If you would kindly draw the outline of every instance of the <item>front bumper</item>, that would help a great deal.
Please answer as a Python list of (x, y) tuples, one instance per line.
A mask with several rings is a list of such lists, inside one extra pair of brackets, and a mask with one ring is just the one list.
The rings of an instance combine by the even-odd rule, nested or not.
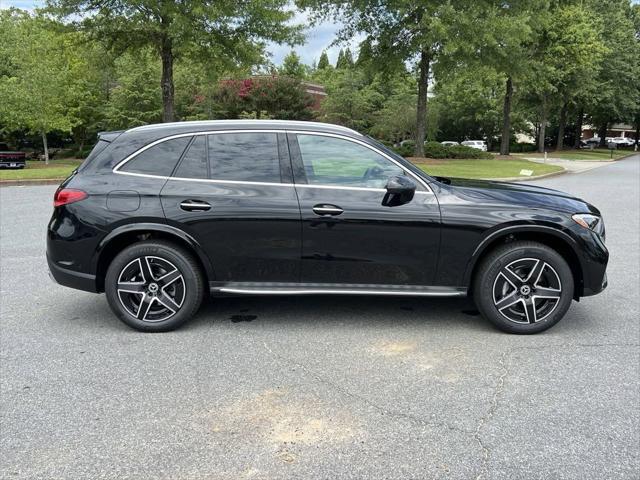
[(59, 266), (52, 262), (50, 258), (47, 255), (47, 259), (50, 275), (50, 277), (57, 283), (64, 286), (89, 292), (98, 293), (95, 275), (73, 271)]

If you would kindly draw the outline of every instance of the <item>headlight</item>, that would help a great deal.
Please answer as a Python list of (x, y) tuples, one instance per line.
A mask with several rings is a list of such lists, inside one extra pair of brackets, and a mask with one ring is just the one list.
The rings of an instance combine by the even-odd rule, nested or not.
[(596, 215), (588, 214), (575, 214), (571, 217), (574, 221), (583, 227), (593, 231), (594, 232), (599, 235), (604, 235), (604, 224), (601, 217)]

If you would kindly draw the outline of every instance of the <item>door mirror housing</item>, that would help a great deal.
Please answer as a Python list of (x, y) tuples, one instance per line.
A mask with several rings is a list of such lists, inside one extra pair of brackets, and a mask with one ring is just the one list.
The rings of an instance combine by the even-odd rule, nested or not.
[(386, 192), (381, 205), (390, 207), (399, 206), (408, 203), (413, 199), (417, 186), (412, 180), (405, 176), (393, 176), (388, 181), (386, 185)]

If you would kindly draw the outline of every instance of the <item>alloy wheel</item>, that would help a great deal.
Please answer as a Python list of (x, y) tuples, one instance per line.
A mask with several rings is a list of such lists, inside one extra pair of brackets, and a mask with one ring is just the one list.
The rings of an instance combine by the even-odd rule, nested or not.
[(182, 274), (174, 264), (163, 258), (155, 256), (145, 256), (134, 259), (122, 269), (118, 278), (117, 289), (118, 297), (122, 305), (128, 313), (139, 320), (147, 322), (160, 322), (168, 319), (178, 312), (184, 301), (186, 293), (186, 286)]
[(525, 258), (514, 261), (502, 268), (496, 277), (493, 287), (493, 303), (502, 316), (512, 322), (522, 324), (531, 324), (544, 321), (558, 306), (562, 293), (562, 285), (559, 276), (554, 268), (548, 263), (542, 260), (534, 258)]

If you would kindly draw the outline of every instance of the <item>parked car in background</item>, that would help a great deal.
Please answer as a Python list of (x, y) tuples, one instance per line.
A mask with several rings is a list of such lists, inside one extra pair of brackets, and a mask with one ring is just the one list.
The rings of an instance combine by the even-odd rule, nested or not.
[(486, 152), (487, 150), (487, 145), (485, 141), (479, 140), (467, 140), (469, 141), (464, 141), (460, 144), (462, 145), (481, 150)]
[(588, 147), (597, 147), (600, 143), (600, 139), (597, 137), (594, 137), (582, 140), (581, 141), (581, 146)]
[(25, 168), (26, 164), (26, 152), (15, 151), (11, 150), (6, 144), (0, 142), (0, 167), (5, 168)]
[(439, 142), (444, 146), (455, 146), (459, 145), (459, 142), (453, 141), (442, 141), (444, 142)]
[(635, 144), (635, 140), (631, 138), (625, 137), (614, 137), (610, 139), (610, 143), (614, 143), (618, 146), (627, 147), (633, 146)]
[(433, 177), (369, 137), (345, 127), (314, 122), (230, 120), (152, 125), (102, 134), (90, 157), (56, 190), (52, 218), (48, 225), (47, 258), (52, 277), (62, 285), (93, 292), (104, 292), (113, 311), (125, 324), (142, 331), (174, 330), (195, 314), (207, 294), (294, 295), (323, 294), (472, 297), (483, 317), (507, 332), (528, 334), (543, 331), (562, 319), (574, 299), (599, 293), (606, 287), (607, 252), (603, 219), (597, 208), (569, 194), (533, 185)]

